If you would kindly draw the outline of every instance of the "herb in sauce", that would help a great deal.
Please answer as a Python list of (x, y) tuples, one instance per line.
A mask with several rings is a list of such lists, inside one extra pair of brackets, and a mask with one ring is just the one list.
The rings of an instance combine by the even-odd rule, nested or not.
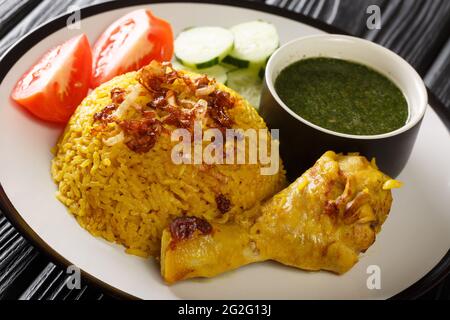
[(321, 127), (342, 133), (361, 135), (372, 135), (390, 132), (401, 127), (406, 123), (408, 115), (408, 108), (406, 100), (399, 88), (387, 78), (376, 71), (363, 65), (343, 60), (328, 58), (311, 58), (295, 62), (282, 70), (275, 82), (276, 91), (286, 105), (303, 118)]

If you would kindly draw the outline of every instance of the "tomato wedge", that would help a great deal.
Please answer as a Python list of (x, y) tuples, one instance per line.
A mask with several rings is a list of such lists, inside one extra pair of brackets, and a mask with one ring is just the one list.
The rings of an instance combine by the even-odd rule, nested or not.
[(92, 72), (92, 55), (90, 46), (86, 35), (77, 36), (49, 51), (26, 73), (21, 78), (16, 85), (12, 93), (12, 99), (39, 118), (48, 121), (62, 123), (66, 123), (76, 108), (86, 95), (89, 89), (90, 76)]
[(90, 87), (94, 88), (118, 75), (128, 72), (137, 70), (153, 61), (151, 60), (166, 61), (171, 60), (173, 53), (173, 34), (172, 29), (169, 23), (153, 15), (150, 10), (141, 9), (132, 12), (119, 19), (106, 29), (94, 45), (93, 54), (93, 73)]

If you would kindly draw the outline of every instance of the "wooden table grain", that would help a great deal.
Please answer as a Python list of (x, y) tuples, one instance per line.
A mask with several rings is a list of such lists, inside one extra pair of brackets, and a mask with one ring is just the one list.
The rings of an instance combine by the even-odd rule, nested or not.
[[(334, 26), (350, 34), (371, 40), (389, 48), (399, 54), (415, 67), (424, 79), (431, 93), (437, 97), (450, 113), (450, 1), (445, 0), (272, 0), (252, 0), (292, 11), (317, 19)], [(100, 289), (83, 282), (81, 290), (69, 290), (66, 285), (68, 278), (64, 271), (26, 241), (13, 227), (0, 211), (0, 299), (46, 299), (53, 300), (107, 299), (111, 298)], [(18, 40), (28, 32), (56, 16), (67, 12), (69, 6), (75, 5), (80, 7), (107, 1), (105, 0), (0, 0), (0, 56)], [(448, 279), (422, 297), (429, 299), (450, 299), (450, 281)], [(370, 30), (366, 23), (369, 16), (367, 9), (373, 5), (379, 6), (381, 13), (381, 28)]]

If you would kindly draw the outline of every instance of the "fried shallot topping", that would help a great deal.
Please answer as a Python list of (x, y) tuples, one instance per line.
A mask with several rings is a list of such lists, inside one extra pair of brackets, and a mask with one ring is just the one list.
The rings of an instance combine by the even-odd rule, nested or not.
[(226, 111), (234, 106), (234, 101), (229, 93), (217, 90), (215, 90), (213, 94), (209, 95), (208, 100), (207, 98), (208, 104), (208, 113), (211, 118), (216, 122), (219, 128), (231, 128), (233, 123), (232, 119), (231, 119)]
[[(233, 126), (233, 121), (227, 111), (234, 107), (235, 99), (228, 93), (218, 89), (214, 79), (210, 79), (205, 75), (196, 78), (175, 70), (170, 63), (161, 63), (153, 60), (149, 65), (138, 71), (137, 80), (150, 93), (151, 101), (144, 106), (133, 103), (139, 93), (137, 87), (133, 87), (128, 94), (123, 88), (113, 88), (110, 92), (112, 103), (99, 112), (94, 114), (94, 120), (101, 123), (92, 132), (103, 132), (108, 128), (107, 123), (115, 122), (123, 132), (125, 144), (133, 151), (139, 153), (148, 152), (155, 144), (162, 131), (167, 129), (164, 125), (191, 130), (194, 128), (194, 122), (198, 119), (208, 127), (218, 128), (222, 131)], [(124, 119), (125, 111), (132, 106), (139, 112), (130, 119)]]
[(195, 217), (184, 216), (186, 217), (178, 217), (172, 221), (169, 227), (171, 234), (172, 238), (177, 241), (188, 239), (192, 237), (194, 233), (198, 230), (201, 234), (206, 235), (212, 233), (212, 227), (206, 220)]
[(113, 88), (110, 93), (113, 104), (117, 104), (116, 105), (120, 104), (125, 100), (126, 92), (124, 89), (120, 88)]
[(167, 110), (170, 114), (164, 119), (164, 123), (179, 128), (191, 129), (193, 127), (193, 123), (195, 120), (195, 113), (190, 110), (182, 109), (170, 106)]
[(198, 89), (203, 88), (209, 85), (210, 83), (210, 82), (209, 78), (205, 75), (203, 75), (195, 80), (195, 85), (197, 90)]
[[(192, 128), (196, 118), (192, 108), (184, 108), (178, 99), (180, 95), (205, 100), (207, 103), (207, 110), (206, 114), (213, 120), (214, 126), (223, 130), (232, 126), (233, 122), (228, 114), (228, 110), (234, 107), (235, 100), (229, 93), (216, 89), (215, 80), (211, 80), (205, 75), (199, 77), (195, 79), (173, 69), (170, 63), (161, 63), (154, 61), (139, 71), (138, 80), (155, 97), (147, 106), (157, 109), (164, 110), (169, 114), (165, 123), (176, 127), (187, 128)], [(172, 103), (169, 102), (172, 98)], [(177, 84), (174, 83), (178, 80)]]
[(162, 110), (166, 107), (168, 103), (164, 95), (160, 95), (162, 96), (158, 96), (155, 98), (149, 103), (148, 104), (149, 107)]
[(141, 119), (137, 120), (125, 120), (118, 122), (119, 126), (123, 129), (126, 138), (125, 142), (129, 149), (137, 153), (146, 153), (155, 145), (156, 141), (162, 130), (162, 126), (160, 121), (156, 119), (154, 113), (150, 112), (146, 112)]
[(97, 121), (101, 122), (104, 124), (106, 124), (114, 121), (114, 118), (112, 114), (125, 99), (126, 93), (124, 89), (115, 87), (111, 90), (110, 95), (112, 102), (113, 103), (106, 106), (106, 107), (99, 112), (95, 113), (94, 116), (94, 120)]
[(171, 67), (171, 63), (161, 63), (154, 60), (148, 65), (140, 70), (138, 76), (138, 81), (150, 92), (159, 96), (164, 95), (168, 89), (168, 85), (171, 85), (179, 76), (178, 72), (173, 69), (167, 67)]
[(114, 121), (114, 117), (112, 116), (113, 110), (114, 112), (117, 108), (119, 106), (115, 104), (112, 104), (108, 105), (103, 109), (101, 111), (94, 114), (94, 120), (97, 121), (104, 123), (104, 124), (109, 123)]
[(223, 214), (224, 214), (230, 210), (231, 206), (231, 201), (222, 194), (218, 194), (215, 198), (218, 210)]

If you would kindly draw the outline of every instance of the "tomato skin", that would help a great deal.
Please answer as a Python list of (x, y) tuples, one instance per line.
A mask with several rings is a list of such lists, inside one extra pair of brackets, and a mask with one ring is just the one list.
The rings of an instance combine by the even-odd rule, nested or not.
[(153, 60), (164, 61), (170, 61), (172, 57), (174, 49), (174, 42), (172, 29), (170, 24), (164, 20), (154, 16), (150, 10), (141, 9), (129, 13), (113, 23), (106, 29), (96, 42), (93, 49), (93, 70), (91, 82), (91, 88), (94, 88), (118, 75), (128, 72), (137, 70), (148, 64)]
[(66, 123), (77, 107), (86, 96), (88, 92), (89, 88), (90, 75), (92, 71), (92, 54), (87, 36), (83, 34), (73, 38), (58, 46), (50, 50), (28, 71), (23, 75), (17, 83), (11, 95), (12, 99), (40, 119), (51, 122), (62, 123)]

